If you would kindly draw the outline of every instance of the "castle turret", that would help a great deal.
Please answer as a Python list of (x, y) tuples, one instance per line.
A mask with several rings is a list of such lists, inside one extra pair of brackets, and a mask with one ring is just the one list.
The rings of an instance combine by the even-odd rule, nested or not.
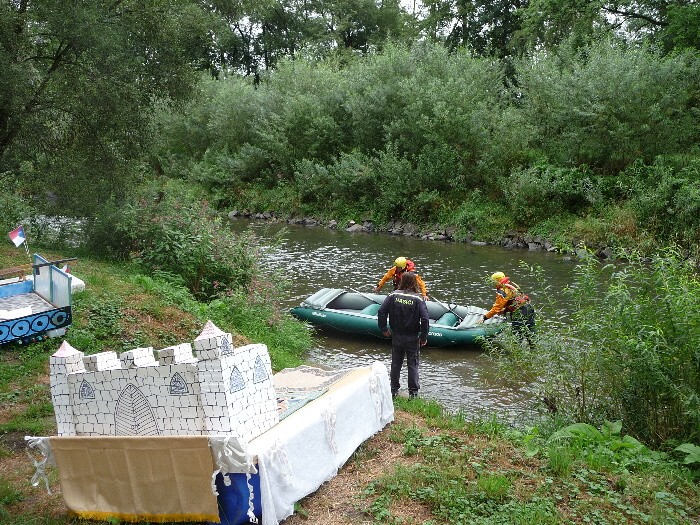
[(58, 435), (75, 435), (75, 427), (73, 415), (73, 404), (68, 383), (68, 375), (85, 371), (83, 359), (84, 354), (71, 346), (68, 342), (64, 341), (57, 351), (50, 358), (50, 387), (57, 425)]
[(198, 364), (202, 403), (205, 415), (205, 431), (211, 434), (231, 434), (248, 442), (279, 422), (270, 362), (267, 347), (261, 344), (248, 345), (240, 348), (233, 348), (231, 334), (222, 332), (209, 320), (194, 343), (199, 359)]
[(233, 433), (232, 422), (230, 416), (226, 395), (227, 389), (225, 374), (222, 364), (221, 357), (232, 353), (233, 347), (230, 334), (224, 333), (209, 319), (198, 337), (194, 340), (194, 348), (199, 360), (197, 364), (199, 377), (201, 402), (204, 413), (204, 428), (205, 432), (216, 435)]

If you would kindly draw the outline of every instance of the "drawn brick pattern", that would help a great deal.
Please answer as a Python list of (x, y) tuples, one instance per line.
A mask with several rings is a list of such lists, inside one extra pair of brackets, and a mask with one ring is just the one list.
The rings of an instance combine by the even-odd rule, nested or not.
[(86, 356), (65, 342), (50, 359), (51, 391), (58, 427), (58, 435), (78, 436), (83, 435), (230, 435), (249, 441), (279, 422), (270, 358), (265, 345), (255, 344), (237, 348), (233, 347), (231, 334), (224, 333), (209, 321), (194, 342), (194, 355), (192, 345), (185, 343), (155, 351), (150, 347), (133, 349), (118, 355), (114, 351)]

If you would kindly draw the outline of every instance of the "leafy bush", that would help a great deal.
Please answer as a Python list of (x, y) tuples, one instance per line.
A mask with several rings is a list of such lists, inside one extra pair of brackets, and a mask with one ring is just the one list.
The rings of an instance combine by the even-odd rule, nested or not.
[(700, 447), (691, 443), (685, 443), (673, 449), (677, 452), (685, 454), (683, 461), (684, 464), (693, 465), (700, 467)]
[(287, 191), (290, 184), (299, 196), (288, 203), (306, 213), (330, 212), (328, 205), (341, 208), (340, 213), (369, 213), (382, 220), (403, 218), (414, 222), (435, 220), (432, 213), (444, 207), (446, 197), (484, 187), (529, 158), (530, 127), (520, 113), (508, 107), (509, 95), (503, 84), (503, 72), (497, 63), (475, 58), (462, 51), (450, 53), (442, 45), (425, 42), (412, 48), (400, 45), (388, 45), (383, 52), (349, 64), (340, 71), (334, 63), (299, 60), (283, 61), (256, 88), (247, 81), (234, 76), (215, 83), (205, 81), (200, 98), (185, 108), (184, 117), (163, 110), (157, 121), (162, 131), (153, 153), (165, 173), (195, 180), (213, 192), (217, 203), (248, 205), (251, 185), (267, 193)]
[[(400, 156), (394, 148), (388, 148), (377, 157), (371, 158), (356, 150), (343, 154), (329, 166), (306, 160), (297, 163), (294, 179), (295, 197), (293, 204), (301, 213), (316, 214), (328, 217), (362, 214), (372, 215), (375, 220), (380, 222), (398, 219), (413, 222), (426, 222), (440, 213), (445, 201), (445, 191), (449, 186), (439, 168), (435, 173), (426, 172), (427, 166), (422, 164), (422, 173), (413, 169), (409, 160)], [(439, 178), (439, 185), (429, 180)]]
[(149, 271), (159, 270), (180, 276), (190, 291), (199, 299), (210, 299), (230, 289), (236, 290), (247, 289), (258, 269), (253, 236), (237, 236), (227, 230), (221, 218), (205, 204), (185, 203), (170, 203), (164, 207), (158, 205), (155, 210), (144, 210), (145, 220), (139, 221), (139, 259)]
[(528, 225), (555, 215), (565, 213), (579, 213), (600, 203), (602, 199), (598, 186), (597, 178), (584, 166), (579, 168), (562, 168), (549, 165), (540, 165), (530, 168), (518, 170), (512, 173), (510, 177), (502, 182), (502, 190), (511, 215), (519, 224)]
[(85, 221), (83, 229), (84, 241), (83, 246), (86, 251), (94, 256), (117, 260), (128, 260), (131, 254), (136, 250), (137, 246), (135, 235), (136, 218), (132, 212), (133, 208), (128, 207), (112, 198), (103, 204), (95, 216)]
[(546, 402), (550, 412), (563, 419), (598, 426), (605, 420), (622, 420), (628, 433), (649, 446), (659, 446), (669, 441), (690, 442), (700, 438), (700, 370), (697, 350), (700, 346), (700, 283), (691, 264), (673, 250), (648, 261), (632, 255), (624, 266), (602, 266), (593, 256), (578, 267), (572, 285), (563, 293), (574, 305), (573, 322), (563, 325), (539, 322), (537, 343), (533, 349), (509, 343), (502, 361), (511, 373), (532, 378), (536, 397)]
[(650, 162), (658, 155), (686, 151), (698, 142), (698, 113), (687, 109), (697, 103), (694, 99), (697, 65), (691, 54), (679, 54), (662, 57), (650, 49), (629, 47), (607, 40), (603, 40), (575, 53), (564, 47), (557, 52), (547, 52), (523, 61), (518, 69), (519, 92), (526, 121), (535, 126), (534, 143), (540, 146), (550, 161), (557, 165), (574, 166), (585, 164), (600, 172), (613, 175), (624, 169), (638, 159)]
[(347, 208), (353, 208), (358, 210), (372, 209), (374, 202), (379, 190), (378, 172), (370, 159), (358, 151), (342, 154), (336, 161), (326, 166), (309, 160), (303, 160), (297, 164), (294, 179), (300, 202), (303, 203), (302, 209), (309, 214), (321, 213), (327, 216), (332, 214), (341, 215), (347, 212)]
[(472, 233), (480, 240), (492, 240), (499, 239), (509, 228), (513, 221), (509, 210), (500, 203), (488, 200), (480, 190), (476, 189), (457, 207), (451, 221), (458, 228), (457, 235), (463, 239)]
[(408, 220), (408, 215), (412, 213), (412, 201), (416, 194), (417, 189), (413, 183), (412, 172), (412, 166), (409, 160), (399, 154), (395, 147), (388, 147), (378, 155), (374, 162), (375, 168), (381, 179), (375, 192), (373, 206), (378, 220), (386, 221), (399, 219)]
[(120, 207), (108, 204), (100, 216), (93, 220), (88, 230), (88, 246), (93, 247), (101, 254), (123, 259), (134, 257), (150, 272), (164, 272), (181, 278), (185, 285), (198, 299), (205, 300), (234, 291), (247, 291), (259, 271), (257, 256), (258, 245), (252, 235), (235, 236), (227, 227), (221, 216), (204, 201), (196, 188), (171, 181), (164, 184), (157, 182), (139, 189), (135, 196)]
[(668, 240), (675, 240), (686, 247), (696, 246), (700, 240), (700, 159), (693, 159), (684, 166), (674, 168), (666, 161), (659, 159), (655, 164), (648, 166), (638, 164), (627, 170), (626, 177), (634, 177), (631, 190), (630, 205), (635, 212), (639, 223), (649, 232)]
[(583, 423), (575, 423), (562, 428), (551, 435), (548, 440), (549, 447), (548, 452), (550, 456), (557, 454), (563, 443), (567, 443), (567, 448), (573, 455), (595, 463), (592, 467), (600, 469), (603, 463), (613, 471), (619, 471), (663, 459), (664, 454), (653, 452), (633, 437), (629, 435), (622, 435), (622, 421), (609, 422), (604, 420), (599, 429), (589, 424)]

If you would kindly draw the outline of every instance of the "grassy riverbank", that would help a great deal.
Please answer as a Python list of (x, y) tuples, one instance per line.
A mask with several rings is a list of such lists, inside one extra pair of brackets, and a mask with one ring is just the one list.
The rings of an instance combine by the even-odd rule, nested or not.
[(698, 485), (689, 479), (688, 474), (649, 450), (627, 446), (630, 442), (613, 432), (598, 439), (569, 439), (556, 434), (546, 440), (532, 433), (519, 432), (494, 420), (470, 421), (464, 414), (446, 415), (435, 402), (398, 398), (395, 422), (363, 445), (337, 477), (300, 503), (299, 512), (287, 521), (288, 525), (307, 523), (329, 525), (372, 524), (528, 525), (601, 524), (697, 524), (700, 513)]
[[(361, 446), (337, 476), (299, 504), (299, 512), (286, 521), (290, 524), (400, 523), (409, 524), (492, 524), (645, 523), (688, 524), (700, 522), (700, 492), (692, 471), (620, 434), (620, 429), (612, 424), (599, 430), (583, 426), (556, 433), (554, 428), (522, 432), (493, 421), (469, 421), (468, 414), (446, 415), (435, 402), (399, 398), (395, 422)], [(284, 314), (260, 305), (247, 308), (220, 299), (207, 304), (196, 302), (188, 292), (143, 274), (138, 266), (128, 263), (114, 264), (81, 256), (73, 266), (73, 273), (87, 283), (86, 291), (74, 295), (74, 323), (65, 339), (87, 354), (107, 350), (121, 351), (140, 346), (161, 347), (195, 338), (207, 318), (234, 335), (237, 343), (263, 342), (268, 345), (275, 370), (300, 364), (311, 341), (305, 329)], [(15, 345), (0, 346), (0, 522), (10, 525), (62, 525), (82, 522), (69, 516), (58, 490), (56, 470), (48, 472), (54, 494), (29, 484), (33, 470), (24, 451), (24, 435), (52, 435), (56, 431), (49, 391), (48, 358), (58, 347), (61, 340), (51, 340), (24, 347)], [(0, 248), (0, 268), (25, 263), (24, 252), (10, 247)], [(41, 250), (49, 258), (69, 257), (74, 254)]]

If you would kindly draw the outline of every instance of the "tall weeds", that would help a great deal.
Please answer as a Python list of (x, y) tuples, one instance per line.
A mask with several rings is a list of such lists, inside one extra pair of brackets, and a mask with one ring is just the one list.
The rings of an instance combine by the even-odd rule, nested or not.
[(574, 304), (572, 322), (562, 326), (540, 319), (538, 341), (533, 348), (521, 347), (517, 341), (506, 341), (498, 348), (505, 371), (526, 371), (534, 386), (536, 397), (545, 403), (549, 411), (564, 421), (580, 421), (598, 426), (605, 420), (622, 420), (625, 431), (651, 446), (659, 446), (665, 443), (700, 440), (700, 282), (690, 263), (674, 250), (669, 250), (649, 261), (629, 253), (625, 265), (604, 265), (590, 256), (579, 266), (572, 284), (561, 294)]

